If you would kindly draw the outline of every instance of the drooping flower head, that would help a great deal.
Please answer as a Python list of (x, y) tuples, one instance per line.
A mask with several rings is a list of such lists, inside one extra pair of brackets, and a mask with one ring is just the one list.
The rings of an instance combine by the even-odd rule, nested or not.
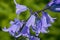
[(20, 14), (22, 12), (26, 11), (28, 8), (26, 6), (18, 4), (17, 2), (16, 4), (16, 0), (14, 0), (14, 2), (16, 6), (16, 14)]
[[(43, 11), (42, 12), (42, 17), (38, 19), (36, 19), (36, 25), (37, 26), (33, 27), (33, 31), (36, 32), (36, 36), (38, 36), (40, 32), (43, 33), (48, 33), (50, 31), (47, 31), (48, 27), (51, 26), (51, 23), (54, 23), (54, 19), (55, 19), (57, 18), (52, 18), (50, 15)], [(37, 17), (36, 16), (36, 18), (37, 18)]]
[(54, 19), (55, 19), (57, 18), (53, 18), (46, 12), (42, 11), (42, 15), (46, 17), (47, 23), (54, 23)]
[(17, 19), (15, 19), (13, 23), (13, 21), (10, 22), (11, 25), (7, 30), (5, 26), (2, 30), (6, 32), (8, 32), (13, 36), (17, 35), (16, 34), (17, 32), (18, 34), (18, 32), (22, 26), (23, 25), (23, 21), (21, 21)]

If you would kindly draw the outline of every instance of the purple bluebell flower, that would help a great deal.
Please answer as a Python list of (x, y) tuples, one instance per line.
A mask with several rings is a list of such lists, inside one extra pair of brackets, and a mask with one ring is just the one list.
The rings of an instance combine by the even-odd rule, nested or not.
[[(29, 35), (29, 30), (31, 25), (33, 25), (35, 21), (35, 17), (36, 16), (32, 15), (31, 16), (28, 21), (27, 20), (26, 27), (24, 27), (28, 29), (26, 29), (27, 31)], [(23, 32), (23, 34), (24, 34), (24, 33)]]
[(49, 14), (43, 11), (42, 14), (45, 18), (46, 16), (46, 20), (47, 24), (52, 23), (54, 23), (54, 20), (57, 18), (52, 18)]
[(15, 36), (15, 33), (19, 33), (17, 32), (19, 31), (23, 24), (23, 22), (18, 20), (19, 19), (15, 19), (13, 23), (13, 21), (10, 22), (11, 25), (8, 29), (5, 27), (2, 29), (3, 31), (8, 32), (13, 36)]
[(26, 25), (27, 26), (29, 27), (30, 26), (35, 24), (35, 16), (33, 15), (32, 14), (28, 21)]
[(40, 32), (43, 33), (48, 33), (47, 28), (51, 25), (48, 25), (45, 18), (44, 17), (42, 18), (41, 19), (36, 21), (36, 26), (34, 30), (34, 31), (36, 34), (37, 37), (40, 33)]
[(28, 39), (31, 40), (40, 40), (40, 38), (32, 36)]
[(14, 2), (16, 5), (16, 14), (20, 14), (22, 12), (26, 11), (28, 8), (26, 6), (22, 5), (16, 3), (16, 0), (14, 0)]
[(26, 24), (21, 31), (19, 35), (15, 36), (18, 37), (20, 36), (21, 33), (22, 36), (29, 37), (30, 31), (30, 26), (34, 24), (35, 20), (35, 16), (33, 15), (31, 15), (31, 16), (26, 23)]
[[(57, 18), (52, 18), (50, 15), (45, 12), (42, 12), (42, 16), (41, 19), (39, 18), (40, 19), (36, 19), (36, 26), (34, 27), (32, 26), (33, 31), (36, 32), (36, 36), (38, 36), (40, 32), (44, 33), (48, 33), (50, 31), (47, 31), (48, 27), (50, 27), (52, 22), (53, 23), (54, 23), (54, 19), (55, 19)], [(36, 18), (37, 18), (37, 17), (36, 16)]]
[(54, 23), (54, 19), (55, 19), (57, 18), (52, 18), (50, 15), (45, 12), (42, 12), (41, 22), (42, 24), (43, 29), (48, 27), (51, 26), (51, 23)]
[(51, 6), (50, 10), (57, 12), (60, 12), (60, 0), (50, 0), (52, 1), (48, 3), (48, 6)]

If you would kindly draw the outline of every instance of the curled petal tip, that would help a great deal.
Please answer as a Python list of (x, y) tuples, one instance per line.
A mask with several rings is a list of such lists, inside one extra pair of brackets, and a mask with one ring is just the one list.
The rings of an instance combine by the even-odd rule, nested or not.
[(12, 21), (10, 21), (10, 24), (13, 25), (15, 23)]
[(15, 38), (17, 38), (21, 36), (21, 32), (19, 35), (15, 36)]
[(17, 4), (16, 7), (16, 14), (20, 14), (22, 12), (26, 11), (28, 8), (26, 6)]
[(5, 26), (2, 30), (6, 32), (8, 32), (8, 28), (7, 30)]
[(22, 5), (16, 3), (16, 0), (14, 0), (14, 2), (16, 5), (16, 14), (18, 14), (18, 15), (22, 12), (26, 11), (28, 8), (26, 6)]

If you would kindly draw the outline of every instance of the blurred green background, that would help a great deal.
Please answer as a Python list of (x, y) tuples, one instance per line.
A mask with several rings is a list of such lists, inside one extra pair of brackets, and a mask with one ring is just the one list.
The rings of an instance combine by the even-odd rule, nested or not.
[[(14, 40), (14, 38), (10, 36), (10, 34), (6, 32), (4, 32), (1, 30), (5, 25), (7, 28), (11, 25), (8, 23), (12, 20), (15, 20), (13, 19), (17, 17), (16, 16), (15, 9), (16, 11), (15, 5), (13, 0), (0, 0), (0, 40)], [(40, 33), (39, 38), (40, 36), (41, 40), (60, 40), (60, 12), (53, 12), (49, 10), (47, 10), (45, 11), (49, 13), (47, 14), (49, 14), (53, 17), (57, 18), (54, 23), (53, 23), (51, 27), (48, 28), (48, 29), (50, 32), (46, 34), (44, 34)], [(50, 0), (16, 0), (17, 2), (17, 3), (25, 5), (29, 8), (31, 8), (33, 11), (42, 10)], [(23, 20), (27, 20), (28, 18), (30, 13), (28, 9), (25, 13), (24, 11), (20, 16), (20, 19)], [(22, 38), (20, 39), (17, 40), (26, 40)]]

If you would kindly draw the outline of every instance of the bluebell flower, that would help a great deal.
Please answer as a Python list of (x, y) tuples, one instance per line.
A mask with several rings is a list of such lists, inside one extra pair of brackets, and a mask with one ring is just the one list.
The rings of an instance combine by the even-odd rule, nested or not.
[(52, 18), (49, 14), (43, 11), (42, 14), (42, 16), (46, 17), (46, 20), (47, 24), (52, 23), (54, 23), (54, 20), (57, 18)]
[(40, 33), (40, 32), (43, 33), (48, 33), (47, 28), (51, 25), (47, 24), (45, 17), (44, 19), (44, 17), (42, 18), (41, 19), (36, 21), (36, 25), (34, 31), (36, 34), (37, 37)]
[[(51, 23), (54, 23), (54, 19), (55, 19), (57, 18), (52, 18), (48, 13), (44, 12), (42, 12), (41, 23), (43, 28), (42, 30), (45, 31), (43, 29), (45, 29), (49, 27), (50, 25), (51, 27)], [(46, 30), (45, 32), (47, 33)]]
[(54, 19), (55, 19), (57, 18), (52, 18), (50, 15), (45, 12), (42, 12), (42, 17), (37, 20), (36, 18), (36, 26), (31, 28), (34, 30), (32, 31), (36, 32), (36, 36), (38, 36), (40, 32), (44, 33), (48, 33), (50, 31), (47, 31), (48, 27), (50, 27), (52, 22), (53, 23), (54, 23)]
[(40, 40), (40, 38), (32, 36), (28, 39), (31, 40)]
[(35, 17), (36, 19), (35, 15), (31, 15), (31, 16), (28, 21), (26, 25), (27, 26), (29, 27), (30, 26), (35, 24)]
[(20, 14), (22, 12), (26, 11), (28, 9), (25, 5), (21, 5), (16, 3), (16, 0), (14, 0), (14, 2), (16, 5), (16, 14)]
[(33, 25), (35, 21), (35, 17), (36, 16), (32, 15), (31, 16), (26, 23), (26, 24), (23, 28), (19, 34), (20, 35), (15, 36), (18, 37), (20, 36), (21, 33), (22, 36), (29, 37), (30, 33), (30, 29), (31, 25)]
[[(32, 15), (31, 16), (27, 22), (25, 26), (25, 28), (28, 28), (24, 30), (28, 31), (26, 32), (25, 33), (29, 34), (29, 32), (31, 30), (29, 30), (32, 24), (33, 25), (35, 21), (35, 17), (36, 16)], [(22, 31), (24, 31), (23, 29)], [(24, 34), (24, 32), (22, 33)], [(27, 32), (28, 32), (28, 33), (27, 33)]]
[(47, 6), (51, 6), (50, 10), (57, 12), (60, 12), (60, 0), (53, 0), (47, 4), (49, 5)]
[(13, 23), (13, 21), (10, 22), (11, 25), (8, 29), (5, 27), (2, 29), (3, 31), (8, 32), (13, 36), (15, 36), (15, 33), (19, 33), (18, 32), (23, 25), (23, 21), (19, 21), (18, 19), (15, 19)]

